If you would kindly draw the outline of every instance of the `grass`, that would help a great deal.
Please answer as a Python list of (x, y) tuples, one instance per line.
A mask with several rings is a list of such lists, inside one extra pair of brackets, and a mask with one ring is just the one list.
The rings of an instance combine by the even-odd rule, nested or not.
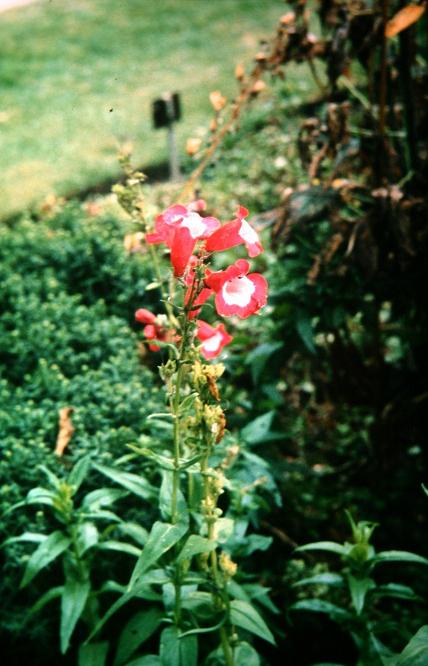
[(177, 128), (180, 147), (199, 125), (206, 126), (211, 114), (208, 93), (216, 88), (228, 95), (235, 94), (234, 67), (237, 62), (248, 62), (257, 51), (259, 39), (270, 35), (284, 7), (280, 0), (68, 0), (42, 0), (25, 8), (4, 13), (0, 17), (1, 66), (0, 71), (0, 163), (2, 186), (0, 201), (0, 216), (9, 215), (38, 203), (50, 193), (66, 194), (89, 187), (118, 173), (117, 149), (126, 140), (134, 141), (136, 161), (147, 166), (166, 160), (166, 139), (164, 131), (153, 131), (151, 123), (151, 101), (165, 90), (178, 90), (182, 94), (183, 118)]

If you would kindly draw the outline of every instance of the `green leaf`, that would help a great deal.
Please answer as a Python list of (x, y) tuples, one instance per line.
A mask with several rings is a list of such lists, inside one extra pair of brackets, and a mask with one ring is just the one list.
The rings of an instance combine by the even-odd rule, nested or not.
[(133, 662), (129, 662), (124, 666), (162, 666), (161, 661), (159, 656), (155, 655), (144, 655), (146, 656), (139, 657), (131, 661)]
[(299, 600), (290, 607), (291, 610), (302, 610), (325, 613), (330, 616), (333, 620), (352, 619), (352, 615), (348, 612), (332, 603), (319, 599)]
[[(162, 470), (162, 481), (159, 493), (159, 506), (162, 517), (166, 522), (171, 518), (171, 510), (173, 487), (173, 473), (170, 471)], [(186, 501), (181, 491), (177, 491), (177, 511), (181, 522), (188, 522), (188, 510)]]
[(176, 560), (178, 564), (179, 563), (185, 560), (190, 560), (194, 556), (198, 554), (211, 552), (216, 546), (216, 542), (208, 539), (199, 535), (190, 535), (184, 545)]
[(121, 633), (119, 638), (117, 651), (114, 663), (117, 666), (124, 663), (134, 653), (136, 649), (150, 637), (157, 629), (162, 619), (163, 615), (162, 611), (156, 606), (145, 611), (141, 611), (135, 614), (128, 622)]
[(0, 547), (2, 547), (14, 543), (25, 542), (36, 543), (40, 543), (44, 541), (48, 538), (47, 535), (41, 534), (39, 533), (25, 532), (18, 536), (8, 538), (2, 543)]
[(42, 487), (37, 487), (30, 490), (27, 495), (24, 504), (28, 505), (35, 504), (44, 504), (52, 507), (54, 503), (54, 493), (49, 490)]
[(67, 651), (72, 634), (79, 619), (84, 610), (90, 591), (90, 582), (87, 580), (82, 581), (70, 576), (66, 580), (61, 599), (60, 641), (62, 655)]
[(77, 533), (77, 547), (80, 555), (82, 555), (88, 550), (97, 544), (98, 540), (98, 531), (94, 523), (88, 522), (84, 522), (78, 526)]
[(275, 415), (275, 411), (270, 411), (258, 417), (249, 423), (242, 429), (241, 434), (244, 440), (249, 444), (258, 444), (269, 440), (272, 433), (270, 432), (273, 419)]
[(335, 553), (342, 556), (346, 555), (348, 551), (346, 547), (340, 544), (335, 542), (324, 541), (322, 542), (315, 542), (304, 545), (296, 548), (295, 552), (300, 552), (316, 550)]
[(170, 523), (164, 523), (157, 521), (154, 524), (150, 532), (149, 537), (131, 576), (130, 587), (131, 589), (140, 576), (158, 561), (160, 557), (176, 544), (184, 535), (187, 530), (187, 524), (183, 523), (172, 524)]
[(230, 609), (230, 615), (231, 623), (248, 631), (273, 644), (275, 644), (274, 637), (263, 619), (250, 603), (237, 599), (231, 600)]
[(227, 517), (223, 517), (218, 519), (215, 523), (214, 528), (214, 539), (220, 544), (225, 544), (232, 535), (234, 530), (235, 522), (232, 518)]
[(140, 545), (142, 546), (146, 543), (149, 534), (147, 530), (137, 523), (129, 522), (121, 523), (117, 528), (122, 533), (130, 537)]
[(108, 540), (103, 542), (99, 543), (98, 548), (100, 550), (106, 550), (119, 552), (127, 554), (138, 557), (141, 555), (141, 548), (129, 543), (123, 542), (116, 540)]
[(93, 465), (96, 470), (139, 497), (146, 500), (152, 498), (154, 494), (153, 488), (145, 478), (138, 475), (117, 470), (100, 464), (94, 463)]
[(272, 342), (270, 343), (263, 343), (259, 345), (246, 355), (245, 364), (246, 365), (250, 366), (252, 377), (254, 384), (257, 384), (269, 358), (277, 351), (283, 347), (283, 342)]
[(411, 587), (402, 584), (391, 583), (383, 585), (379, 585), (374, 589), (372, 594), (378, 596), (383, 596), (403, 599), (414, 600), (420, 599), (419, 598)]
[(293, 587), (296, 587), (306, 585), (319, 585), (340, 586), (344, 586), (344, 581), (343, 577), (339, 574), (326, 572), (319, 574), (300, 580), (293, 584)]
[(234, 651), (234, 666), (260, 666), (260, 659), (258, 654), (254, 648), (250, 644), (246, 642), (240, 642)]
[(105, 666), (109, 645), (107, 641), (89, 644), (84, 644), (80, 646), (78, 654), (78, 666)]
[(303, 316), (299, 318), (296, 324), (296, 328), (299, 335), (307, 349), (313, 354), (316, 354), (316, 348), (314, 343), (313, 332), (311, 322), (309, 318)]
[(374, 557), (373, 562), (375, 564), (386, 562), (406, 562), (418, 564), (428, 564), (428, 559), (426, 558), (411, 552), (391, 550), (392, 551), (384, 551), (379, 553)]
[(73, 486), (76, 492), (86, 478), (89, 471), (91, 467), (91, 460), (90, 456), (84, 456), (75, 464), (70, 473), (68, 479), (68, 483)]
[(40, 597), (36, 603), (30, 608), (29, 612), (29, 616), (37, 613), (47, 604), (56, 599), (60, 597), (63, 591), (63, 586), (59, 586), (50, 589)]
[(360, 579), (348, 574), (348, 581), (351, 594), (352, 601), (357, 614), (360, 615), (364, 607), (365, 599), (367, 592), (376, 586), (373, 580), (369, 578), (364, 578)]
[(428, 662), (428, 625), (423, 625), (412, 638), (398, 658), (397, 666), (426, 666)]
[(128, 495), (128, 491), (114, 488), (100, 488), (89, 493), (85, 496), (82, 502), (82, 507), (87, 508), (92, 511), (95, 511), (102, 507), (109, 506), (119, 499), (120, 499)]
[(195, 635), (184, 636), (182, 639), (176, 627), (172, 626), (163, 630), (160, 641), (160, 657), (162, 666), (197, 666), (198, 646), (197, 639)]
[(58, 476), (57, 476), (52, 472), (44, 465), (40, 465), (39, 468), (44, 473), (48, 480), (51, 485), (57, 490), (60, 488), (62, 482), (61, 481)]
[(70, 538), (66, 536), (60, 531), (56, 531), (51, 534), (43, 541), (32, 555), (28, 561), (20, 587), (23, 588), (36, 576), (39, 571), (46, 567), (62, 553), (68, 548), (71, 542)]

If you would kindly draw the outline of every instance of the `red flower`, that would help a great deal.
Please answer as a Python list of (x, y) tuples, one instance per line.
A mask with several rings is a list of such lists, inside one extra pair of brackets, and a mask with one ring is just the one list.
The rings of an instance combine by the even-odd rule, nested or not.
[(171, 249), (171, 261), (173, 265), (175, 275), (180, 276), (184, 273), (197, 241), (207, 237), (220, 227), (220, 221), (213, 217), (202, 217), (194, 209), (203, 211), (205, 204), (202, 199), (186, 206), (180, 205), (172, 206), (156, 218), (154, 233), (146, 234), (146, 241), (150, 244), (164, 243)]
[[(141, 308), (136, 311), (135, 316), (136, 321), (146, 325), (143, 330), (143, 334), (147, 340), (169, 341), (171, 337), (170, 331), (168, 331), (156, 315), (144, 308)], [(160, 347), (155, 344), (149, 344), (149, 349), (152, 351), (159, 351)]]
[(267, 303), (267, 282), (263, 276), (257, 273), (248, 274), (250, 266), (248, 261), (240, 259), (223, 271), (219, 271), (211, 273), (206, 277), (205, 282), (206, 286), (216, 292), (215, 303), (218, 314), (225, 316), (229, 316), (236, 315), (241, 318), (246, 318), (256, 312)]
[(234, 338), (227, 333), (223, 324), (218, 324), (215, 328), (206, 322), (201, 320), (197, 320), (197, 338), (202, 341), (201, 352), (204, 357), (208, 359), (214, 358), (220, 354), (224, 346), (230, 343)]
[(260, 242), (259, 235), (247, 221), (245, 218), (248, 214), (248, 210), (240, 205), (238, 210), (236, 219), (232, 220), (213, 232), (208, 239), (206, 243), (206, 248), (208, 252), (226, 250), (238, 245), (244, 243), (246, 247), (249, 257), (254, 257), (263, 252), (263, 248)]

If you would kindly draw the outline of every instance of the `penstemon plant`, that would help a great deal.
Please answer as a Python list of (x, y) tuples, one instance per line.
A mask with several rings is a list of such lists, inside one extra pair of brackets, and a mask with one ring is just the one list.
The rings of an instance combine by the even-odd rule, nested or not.
[(240, 206), (235, 219), (223, 225), (214, 217), (200, 215), (205, 209), (205, 202), (199, 200), (188, 205), (174, 205), (157, 217), (154, 230), (144, 236), (149, 246), (164, 244), (170, 251), (173, 276), (165, 293), (158, 257), (152, 254), (163, 296), (165, 313), (155, 314), (143, 307), (136, 311), (136, 321), (144, 325), (143, 334), (151, 351), (167, 350), (168, 358), (159, 368), (166, 392), (167, 412), (152, 416), (172, 423), (171, 449), (159, 451), (156, 446), (132, 446), (135, 455), (154, 461), (163, 474), (159, 498), (159, 508), (162, 520), (155, 522), (133, 571), (127, 591), (111, 608), (103, 622), (132, 597), (139, 596), (151, 585), (160, 584), (166, 613), (163, 620), (167, 625), (160, 635), (160, 663), (166, 666), (198, 664), (198, 635), (218, 634), (218, 646), (211, 655), (211, 663), (223, 663), (230, 666), (256, 654), (250, 644), (239, 640), (238, 627), (273, 643), (273, 636), (261, 616), (247, 598), (233, 598), (230, 583), (238, 568), (227, 549), (227, 539), (234, 527), (230, 518), (224, 518), (217, 502), (228, 483), (225, 475), (227, 459), (213, 467), (212, 460), (217, 446), (224, 437), (226, 424), (217, 382), (225, 367), (205, 362), (217, 357), (232, 340), (223, 323), (212, 325), (200, 318), (200, 311), (209, 298), (213, 297), (218, 315), (245, 318), (256, 313), (267, 303), (267, 281), (258, 273), (251, 273), (249, 261), (240, 258), (224, 269), (215, 271), (210, 268), (213, 254), (243, 244), (251, 258), (263, 252), (258, 234), (246, 220), (247, 210)]

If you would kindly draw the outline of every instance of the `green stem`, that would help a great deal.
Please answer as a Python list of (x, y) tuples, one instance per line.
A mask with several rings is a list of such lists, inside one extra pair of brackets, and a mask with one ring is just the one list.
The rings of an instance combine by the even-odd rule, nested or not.
[[(219, 591), (225, 592), (225, 588), (219, 576), (217, 551), (213, 550), (210, 555), (209, 561), (211, 570), (211, 577), (219, 592), (213, 594), (215, 602), (225, 597)], [(226, 666), (234, 666), (234, 658), (232, 649), (229, 642), (229, 636), (226, 627), (222, 626), (219, 630), (221, 644), (225, 660)], [(208, 460), (210, 452), (209, 449), (206, 454), (202, 459), (200, 464), (201, 472), (204, 476), (204, 496), (206, 501), (210, 497), (209, 488), (209, 481), (207, 473), (208, 465)], [(214, 540), (214, 527), (215, 519), (213, 515), (207, 515), (207, 524), (208, 540)]]
[(232, 649), (229, 642), (229, 639), (226, 628), (222, 626), (219, 631), (221, 640), (221, 643), (225, 660), (227, 666), (234, 666), (234, 657)]
[(169, 297), (165, 290), (163, 283), (159, 262), (158, 255), (156, 250), (154, 246), (150, 244), (149, 249), (153, 265), (155, 276), (158, 281), (162, 299), (165, 305), (166, 310), (169, 318), (173, 317), (173, 312), (172, 307), (170, 303)]

